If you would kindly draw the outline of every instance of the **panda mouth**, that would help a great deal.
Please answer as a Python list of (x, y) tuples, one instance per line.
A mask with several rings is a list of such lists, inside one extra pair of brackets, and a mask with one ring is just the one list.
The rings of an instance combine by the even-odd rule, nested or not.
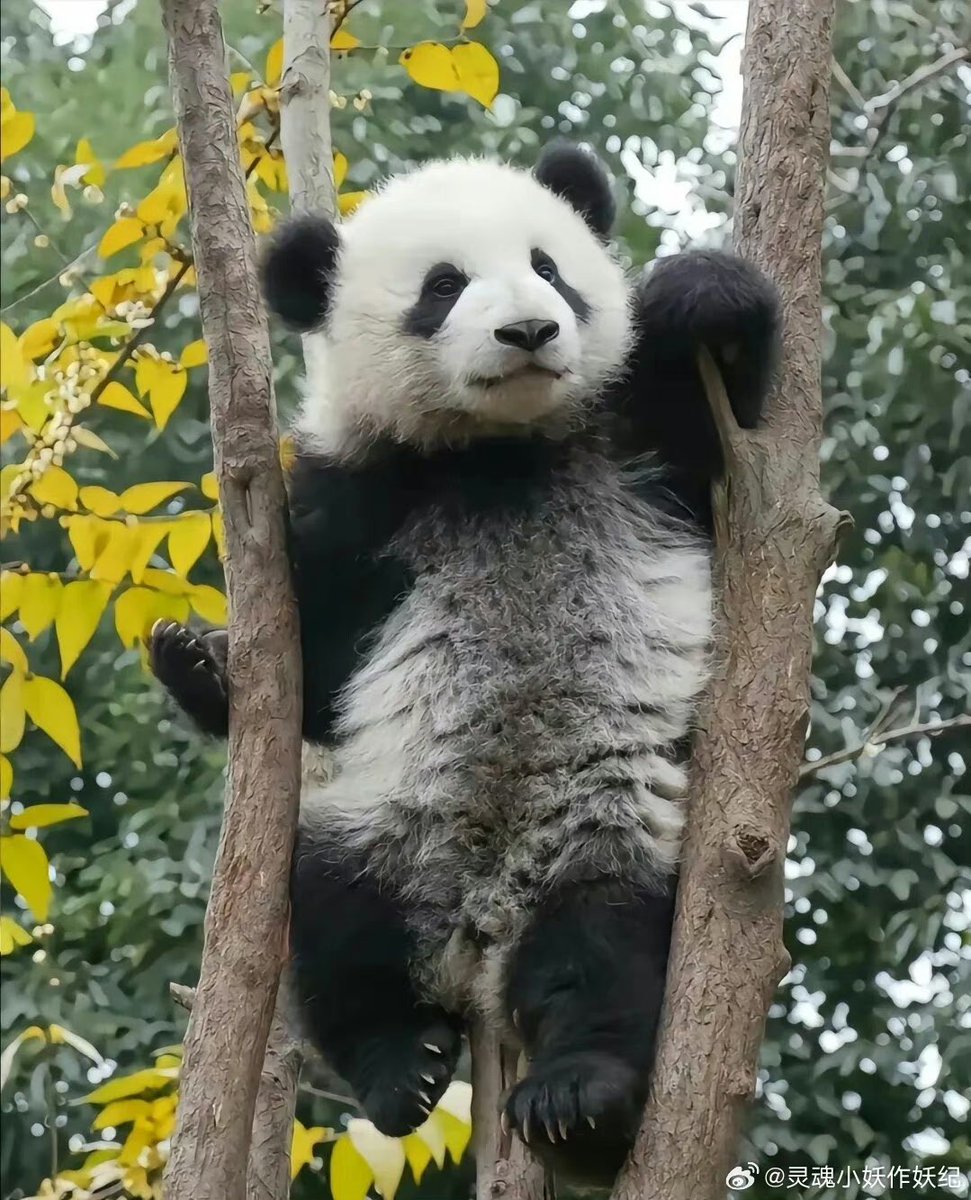
[(518, 368), (499, 376), (473, 376), (469, 381), (471, 385), (486, 388), (493, 388), (521, 378), (540, 378), (544, 377), (550, 380), (557, 380), (563, 377), (563, 372), (533, 363), (528, 363)]

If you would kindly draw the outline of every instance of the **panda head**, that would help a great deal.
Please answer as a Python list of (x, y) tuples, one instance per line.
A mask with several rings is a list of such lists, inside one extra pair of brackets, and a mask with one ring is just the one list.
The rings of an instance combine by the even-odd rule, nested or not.
[(498, 432), (569, 429), (577, 424), (606, 383), (622, 369), (631, 333), (628, 284), (604, 245), (614, 216), (609, 182), (597, 159), (575, 147), (555, 146), (547, 150), (533, 173), (480, 159), (437, 162), (390, 181), (338, 229), (324, 218), (299, 217), (283, 225), (263, 261), (263, 286), (271, 310), (306, 335), (307, 389), (299, 426), (302, 437), (321, 451), (353, 455), (379, 436), (431, 447)]

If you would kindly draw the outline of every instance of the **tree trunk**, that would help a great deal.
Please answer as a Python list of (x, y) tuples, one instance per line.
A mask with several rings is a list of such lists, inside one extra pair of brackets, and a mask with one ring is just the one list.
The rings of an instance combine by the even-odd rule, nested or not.
[(284, 540), (285, 494), (276, 433), (268, 337), (255, 269), (255, 254), (216, 0), (162, 0), (177, 120), (190, 200), (190, 217), (204, 333), (209, 347), (209, 380), (215, 460), (226, 530), (226, 576), (231, 616), (229, 648), (230, 704), (229, 779), (225, 813), (207, 914), (201, 974), (188, 1025), (177, 1128), (166, 1175), (167, 1200), (236, 1200), (243, 1197), (255, 1101), (285, 947), (287, 881), (299, 792), (300, 736), (300, 664), (296, 616)]
[(719, 604), (716, 639), (721, 658), (703, 713), (692, 766), (692, 790), (665, 1013), (648, 1109), (631, 1161), (615, 1188), (614, 1199), (721, 1200), (736, 1153), (742, 1118), (753, 1091), (767, 1008), (789, 961), (782, 940), (782, 878), (788, 833), (789, 799), (801, 762), (808, 713), (813, 601), (821, 572), (832, 559), (841, 519), (819, 496), (818, 454), (821, 430), (821, 234), (828, 143), (831, 27), (836, 0), (751, 0), (743, 61), (744, 93), (735, 220), (735, 248), (766, 271), (783, 294), (786, 344), (765, 427), (751, 433), (736, 428), (711, 360), (703, 356), (706, 381), (726, 450), (729, 478), (716, 497), (715, 581)]
[[(330, 43), (331, 21), (327, 0), (284, 0), (284, 66), (281, 78), (281, 140), (287, 167), (292, 212), (317, 212), (332, 216), (337, 211), (332, 178), (332, 156), (329, 111)], [(256, 1103), (247, 1176), (247, 1200), (286, 1200), (290, 1191), (290, 1152), (302, 1053), (301, 1040), (292, 1023), (286, 988), (281, 986), (267, 1047)]]

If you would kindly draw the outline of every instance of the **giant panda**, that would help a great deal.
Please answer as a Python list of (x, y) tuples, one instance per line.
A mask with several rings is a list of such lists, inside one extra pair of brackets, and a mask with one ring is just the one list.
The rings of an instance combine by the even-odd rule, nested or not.
[[(753, 267), (728, 255), (703, 251), (663, 258), (633, 283), (607, 248), (614, 214), (610, 182), (598, 160), (577, 146), (551, 145), (532, 172), (488, 160), (442, 160), (391, 180), (338, 228), (322, 217), (295, 218), (277, 232), (262, 265), (268, 307), (305, 336), (307, 379), (289, 482), (291, 554), (302, 629), (305, 742), (331, 750), (332, 771), (305, 783), (292, 871), (290, 931), (294, 987), (310, 1039), (351, 1086), (377, 1129), (398, 1137), (421, 1125), (451, 1080), (469, 1017), (484, 1019), (525, 1054), (526, 1072), (504, 1100), (502, 1119), (552, 1168), (579, 1182), (609, 1185), (632, 1144), (647, 1091), (668, 956), (692, 714), (709, 672), (711, 483), (723, 464), (695, 361), (702, 344), (718, 358), (737, 420), (747, 428), (758, 422), (774, 359), (779, 313), (773, 289)], [(225, 735), (228, 722), (225, 634), (159, 624), (150, 637), (154, 672), (203, 731)]]

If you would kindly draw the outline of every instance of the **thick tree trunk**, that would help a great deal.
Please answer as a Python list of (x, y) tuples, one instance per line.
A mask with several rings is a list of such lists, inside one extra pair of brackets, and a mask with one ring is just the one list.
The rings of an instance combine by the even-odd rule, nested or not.
[(233, 682), (230, 698), (229, 782), (223, 826), (206, 919), (202, 968), (187, 1031), (177, 1127), (166, 1176), (167, 1200), (236, 1200), (243, 1197), (255, 1101), (285, 946), (287, 879), (298, 802), (300, 751), (300, 666), (296, 617), (284, 541), (285, 495), (276, 434), (268, 337), (255, 269), (255, 254), (216, 0), (162, 0), (181, 148), (185, 166), (203, 326), (209, 349), (209, 378), (214, 449), (226, 529), (226, 571), (230, 610), (229, 674)]
[(833, 556), (840, 520), (818, 491), (818, 453), (821, 425), (821, 286), (820, 251), (829, 124), (830, 44), (835, 0), (751, 0), (743, 61), (744, 95), (735, 222), (736, 249), (766, 270), (782, 292), (786, 328), (782, 365), (765, 427), (749, 434), (736, 428), (710, 358), (703, 361), (729, 464), (729, 479), (716, 498), (716, 586), (720, 602), (716, 642), (721, 659), (704, 711), (692, 769), (691, 799), (664, 1022), (648, 1111), (631, 1161), (615, 1190), (615, 1200), (721, 1200), (735, 1159), (743, 1114), (754, 1090), (758, 1055), (770, 998), (789, 962), (782, 941), (782, 873), (788, 834), (789, 798), (800, 767), (808, 713), (813, 600), (821, 572)]

